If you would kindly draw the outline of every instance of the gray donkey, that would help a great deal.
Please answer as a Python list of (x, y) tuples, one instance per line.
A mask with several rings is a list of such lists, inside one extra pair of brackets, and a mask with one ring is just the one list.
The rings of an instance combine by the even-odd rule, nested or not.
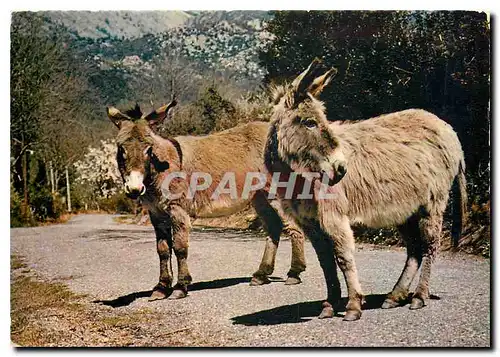
[[(250, 192), (246, 198), (237, 198), (225, 193), (213, 199), (214, 187), (224, 179), (226, 173), (233, 173), (237, 191), (240, 193), (244, 189), (246, 173), (263, 171), (263, 155), (269, 124), (264, 122), (256, 122), (243, 125), (218, 133), (206, 136), (180, 136), (173, 138), (164, 138), (154, 133), (154, 128), (166, 118), (169, 111), (176, 103), (175, 98), (171, 103), (145, 115), (138, 106), (123, 113), (113, 107), (107, 109), (108, 116), (119, 129), (116, 140), (118, 146), (117, 157), (118, 167), (123, 179), (125, 192), (129, 198), (138, 199), (149, 210), (151, 221), (155, 229), (160, 266), (159, 282), (153, 290), (151, 300), (166, 298), (184, 298), (187, 293), (187, 287), (192, 281), (187, 264), (189, 231), (191, 226), (191, 217), (218, 216), (225, 216), (240, 209), (251, 202), (262, 220), (264, 227), (269, 234), (259, 269), (253, 275), (250, 285), (259, 285), (269, 282), (268, 276), (273, 272), (276, 252), (282, 232), (290, 236), (292, 244), (292, 256), (291, 265), (285, 285), (301, 283), (299, 275), (305, 268), (303, 245), (304, 236), (292, 221), (287, 221), (277, 200), (269, 201), (265, 188)], [(188, 184), (196, 172), (209, 173), (213, 181), (211, 188), (197, 191), (189, 198)], [(180, 197), (173, 199), (165, 198), (162, 192), (162, 187), (168, 174), (174, 172), (182, 172), (186, 174), (185, 179), (175, 179), (170, 182), (169, 190)], [(178, 264), (178, 282), (171, 291), (173, 276), (171, 265), (172, 249), (176, 256)]]
[[(444, 212), (448, 201), (450, 188), (454, 188), (454, 220), (451, 233), (457, 244), (465, 219), (467, 201), (463, 151), (457, 136), (452, 127), (429, 112), (412, 109), (357, 122), (329, 123), (325, 115), (325, 108), (317, 97), (336, 71), (332, 69), (318, 77), (319, 61), (315, 61), (288, 86), (277, 87), (274, 92), (275, 100), (265, 152), (265, 165), (270, 172), (301, 173), (303, 187), (309, 179), (311, 200), (296, 196), (282, 200), (283, 209), (292, 216), (312, 243), (320, 262), (326, 280), (328, 297), (319, 318), (332, 317), (342, 295), (337, 273), (337, 263), (345, 277), (348, 293), (348, 300), (344, 320), (358, 320), (361, 316), (361, 306), (364, 300), (354, 258), (355, 245), (350, 223), (360, 223), (373, 228), (397, 226), (407, 245), (407, 261), (397, 282), (383, 304), (383, 309), (403, 305), (409, 296), (409, 287), (421, 266), (420, 279), (411, 300), (410, 309), (418, 309), (424, 306), (429, 298), (429, 282), (431, 267), (439, 246)], [(322, 182), (311, 173), (323, 174)]]

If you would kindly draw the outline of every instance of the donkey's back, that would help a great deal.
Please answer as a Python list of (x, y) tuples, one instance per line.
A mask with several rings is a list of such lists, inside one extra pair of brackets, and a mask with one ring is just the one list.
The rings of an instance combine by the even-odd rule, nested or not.
[[(195, 171), (201, 171), (210, 173), (214, 181), (218, 181), (226, 172), (247, 173), (245, 172), (259, 171), (263, 167), (262, 157), (269, 127), (269, 123), (265, 122), (250, 122), (224, 131), (204, 136), (179, 136), (175, 138), (180, 144), (183, 154), (183, 159), (184, 163), (183, 170), (188, 172)], [(244, 180), (244, 176), (237, 175), (237, 184), (240, 184), (239, 180)]]
[(348, 164), (348, 173), (339, 184), (346, 209), (351, 220), (374, 227), (390, 226), (403, 223), (407, 218), (421, 208), (430, 213), (437, 210), (441, 212), (448, 199), (449, 191), (455, 177), (464, 171), (463, 151), (457, 136), (452, 127), (436, 116), (423, 110), (411, 109), (353, 123), (332, 124), (332, 128), (339, 136)]

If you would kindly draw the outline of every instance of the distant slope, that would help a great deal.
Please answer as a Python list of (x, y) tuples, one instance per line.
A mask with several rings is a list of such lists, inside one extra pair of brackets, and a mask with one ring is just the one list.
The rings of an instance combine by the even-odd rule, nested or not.
[(54, 22), (64, 25), (69, 29), (77, 33), (80, 37), (97, 38), (109, 37), (126, 38), (135, 38), (143, 36), (146, 34), (158, 34), (183, 25), (193, 16), (188, 13), (181, 11), (49, 11), (43, 13)]
[[(190, 78), (216, 78), (229, 81), (236, 87), (242, 90), (254, 90), (260, 84), (265, 72), (259, 65), (258, 53), (272, 37), (265, 30), (265, 22), (271, 18), (270, 13), (262, 11), (85, 11), (47, 11), (42, 13), (45, 17), (49, 32), (53, 30), (68, 35), (76, 62), (81, 63), (81, 67), (90, 69), (89, 81), (99, 92), (105, 103), (116, 103), (138, 100), (143, 92), (152, 91), (153, 86), (164, 89), (165, 75), (172, 76), (169, 71), (177, 67), (175, 76), (188, 67)], [(196, 98), (201, 84), (185, 88), (183, 100)]]
[(150, 34), (154, 35), (166, 32), (172, 29), (185, 26), (193, 28), (204, 29), (216, 26), (221, 27), (237, 26), (241, 29), (257, 31), (261, 30), (262, 22), (271, 16), (265, 11), (48, 11), (44, 13), (51, 21), (65, 26), (72, 31), (77, 33), (80, 37), (97, 38), (115, 37), (120, 38), (135, 38)]
[(216, 26), (232, 24), (244, 29), (257, 30), (261, 30), (262, 25), (262, 21), (268, 20), (271, 16), (267, 11), (210, 11), (190, 12), (192, 16), (188, 21), (188, 26), (196, 27), (201, 29)]

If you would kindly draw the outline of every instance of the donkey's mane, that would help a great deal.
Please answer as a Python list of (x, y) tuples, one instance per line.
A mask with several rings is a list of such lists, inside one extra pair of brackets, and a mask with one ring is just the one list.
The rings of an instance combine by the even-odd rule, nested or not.
[(138, 103), (136, 103), (134, 107), (125, 111), (125, 114), (132, 119), (135, 120), (141, 119), (143, 115), (143, 112), (142, 112)]
[[(286, 82), (280, 85), (275, 84), (271, 84), (269, 87), (270, 96), (273, 104), (275, 105), (279, 104), (280, 100), (285, 96), (288, 96), (285, 100), (285, 105), (291, 107), (293, 106), (294, 102), (294, 97), (290, 92), (291, 84)], [(326, 111), (324, 103), (311, 95), (309, 95), (311, 100), (312, 106), (317, 113), (322, 113)]]
[(289, 85), (290, 84), (285, 83), (285, 84), (280, 85), (274, 84), (269, 85), (269, 89), (271, 100), (274, 105), (278, 104), (282, 97), (287, 93), (287, 89)]
[(150, 130), (147, 130), (146, 125), (140, 122), (133, 122), (134, 125), (123, 125), (118, 134), (115, 141), (119, 144), (123, 143), (131, 139), (136, 139), (147, 142), (154, 140), (151, 134), (152, 134)]

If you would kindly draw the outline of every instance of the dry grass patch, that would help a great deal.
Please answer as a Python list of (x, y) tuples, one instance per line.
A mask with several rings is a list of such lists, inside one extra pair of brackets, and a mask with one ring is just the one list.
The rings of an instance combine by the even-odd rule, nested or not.
[(68, 290), (65, 285), (58, 283), (48, 283), (36, 280), (32, 275), (27, 275), (31, 272), (19, 256), (13, 255), (11, 258), (11, 341), (22, 346), (43, 346), (49, 343), (52, 338), (49, 334), (45, 333), (44, 329), (37, 325), (35, 321), (40, 314), (51, 309), (79, 310), (82, 307), (76, 302), (79, 297)]
[(213, 340), (193, 332), (187, 322), (180, 322), (178, 316), (165, 317), (148, 308), (134, 309), (118, 309), (90, 302), (85, 296), (74, 294), (63, 283), (43, 281), (37, 277), (35, 272), (29, 270), (21, 257), (13, 255), (11, 259), (11, 341), (21, 347), (114, 347), (131, 346), (152, 347), (202, 345), (214, 345)]
[(38, 227), (39, 226), (45, 226), (61, 224), (68, 222), (71, 218), (79, 214), (77, 213), (62, 213), (58, 218), (54, 219), (53, 218), (49, 218), (45, 221), (41, 222), (37, 222)]
[(136, 216), (132, 215), (122, 215), (114, 217), (113, 216), (113, 221), (119, 224), (137, 224), (137, 220)]

